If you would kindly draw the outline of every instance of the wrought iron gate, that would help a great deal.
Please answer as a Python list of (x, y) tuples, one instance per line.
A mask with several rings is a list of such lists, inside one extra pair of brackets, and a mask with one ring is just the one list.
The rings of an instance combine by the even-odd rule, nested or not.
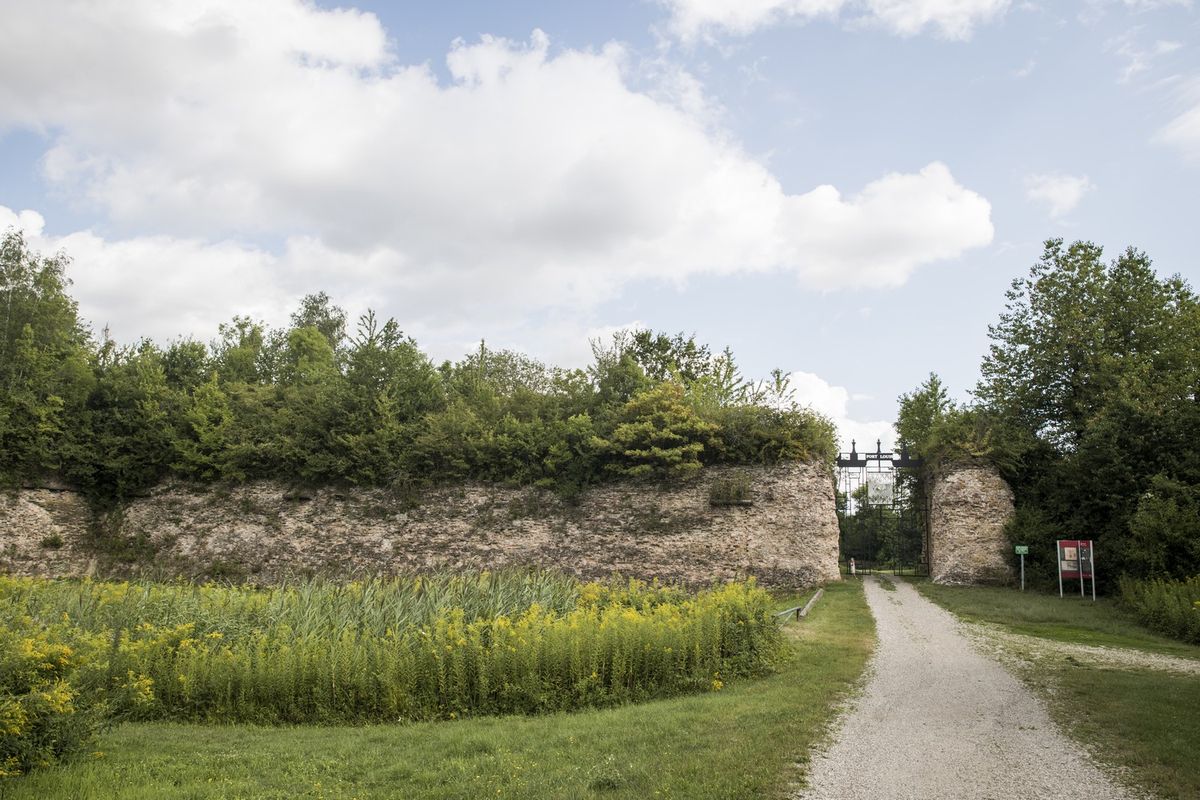
[(920, 505), (921, 492), (917, 491), (921, 464), (920, 459), (911, 458), (905, 448), (898, 454), (881, 450), (881, 442), (877, 440), (876, 452), (858, 453), (853, 440), (850, 453), (840, 453), (838, 460), (838, 511), (840, 534), (840, 555), (843, 571), (848, 571), (849, 559), (854, 559), (857, 571), (888, 571), (898, 574), (928, 575), (925, 514)]

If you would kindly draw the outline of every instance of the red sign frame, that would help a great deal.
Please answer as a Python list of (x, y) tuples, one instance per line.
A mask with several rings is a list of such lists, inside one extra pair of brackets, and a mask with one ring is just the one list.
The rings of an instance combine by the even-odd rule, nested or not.
[(1095, 581), (1094, 544), (1093, 540), (1079, 540), (1058, 540), (1056, 547), (1059, 575), (1060, 597), (1063, 596), (1063, 579), (1078, 579), (1080, 583), (1080, 595), (1084, 595), (1085, 579), (1090, 578), (1092, 583), (1092, 600), (1096, 597)]

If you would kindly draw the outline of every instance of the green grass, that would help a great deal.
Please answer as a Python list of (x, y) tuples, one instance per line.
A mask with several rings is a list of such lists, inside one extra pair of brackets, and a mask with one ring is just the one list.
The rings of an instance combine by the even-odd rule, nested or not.
[[(1066, 733), (1088, 745), (1102, 762), (1122, 768), (1126, 779), (1162, 798), (1200, 798), (1200, 725), (1195, 714), (1200, 707), (1200, 681), (1196, 677), (1146, 670), (1097, 668), (1047, 659), (1024, 670), (1023, 678), (1046, 699), (1052, 716)], [(996, 588), (941, 586), (924, 581), (916, 586), (928, 598), (966, 619), (1000, 624), (1011, 631), (1061, 642), (1126, 648), (1200, 659), (1200, 648), (1160, 637), (1139, 625), (1111, 599), (1089, 600)]]
[[(125, 724), (103, 735), (95, 748), (104, 754), (15, 779), (0, 794), (5, 800), (117, 798), (128, 800), (210, 800), (240, 798), (695, 798), (782, 798), (797, 773), (792, 767), (822, 735), (836, 703), (858, 680), (873, 645), (873, 623), (857, 582), (831, 586), (805, 621), (784, 627), (793, 655), (772, 677), (734, 682), (718, 692), (603, 710), (538, 717), (493, 717), (444, 722), (354, 727), (298, 727), (212, 726), (157, 723)], [(804, 596), (777, 597), (779, 608), (788, 607)]]
[(1196, 718), (1200, 706), (1200, 681), (1196, 677), (1167, 673), (1073, 667), (1053, 669), (1048, 675), (1058, 690), (1050, 699), (1051, 713), (1067, 732), (1093, 746), (1104, 762), (1121, 767), (1140, 785), (1162, 798), (1200, 798), (1200, 724)]
[(1064, 597), (1006, 588), (944, 586), (925, 581), (914, 581), (914, 586), (928, 598), (965, 619), (1001, 624), (1012, 632), (1069, 643), (1123, 647), (1192, 658), (1200, 658), (1200, 648), (1163, 637), (1140, 625), (1111, 598), (1099, 598), (1096, 602), (1071, 595)]
[(887, 591), (896, 591), (896, 586), (893, 581), (885, 576), (881, 575), (876, 579), (881, 588)]

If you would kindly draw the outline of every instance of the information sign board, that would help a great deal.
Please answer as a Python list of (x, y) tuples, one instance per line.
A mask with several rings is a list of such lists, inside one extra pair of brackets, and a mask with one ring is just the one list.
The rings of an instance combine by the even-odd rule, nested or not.
[(1020, 555), (1027, 555), (1029, 552), (1029, 547), (1026, 545), (1015, 545), (1015, 554)]
[(1060, 596), (1063, 595), (1063, 579), (1069, 579), (1076, 578), (1080, 580), (1080, 595), (1084, 594), (1085, 578), (1091, 578), (1092, 584), (1092, 597), (1095, 601), (1094, 549), (1092, 540), (1058, 540), (1057, 545), (1060, 591)]
[(1088, 540), (1062, 540), (1058, 541), (1060, 569), (1063, 578), (1077, 578), (1092, 577), (1092, 542)]

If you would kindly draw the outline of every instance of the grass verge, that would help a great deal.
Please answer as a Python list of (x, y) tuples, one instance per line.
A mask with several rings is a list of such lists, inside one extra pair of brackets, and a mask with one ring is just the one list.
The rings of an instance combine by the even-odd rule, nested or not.
[(966, 620), (998, 623), (1013, 632), (1052, 640), (1078, 644), (1133, 648), (1150, 652), (1200, 659), (1200, 647), (1163, 637), (1140, 625), (1112, 599), (1101, 598), (1094, 602), (1071, 595), (1063, 597), (1005, 588), (946, 586), (915, 580), (912, 584), (926, 597)]
[(1200, 709), (1200, 682), (1195, 677), (1168, 673), (1075, 667), (1050, 668), (1046, 673), (1056, 690), (1049, 700), (1052, 715), (1069, 734), (1089, 745), (1102, 761), (1117, 766), (1131, 780), (1160, 798), (1200, 798), (1200, 727), (1197, 723), (1196, 709)]
[[(873, 645), (873, 623), (858, 583), (832, 585), (804, 622), (787, 624), (791, 656), (776, 675), (733, 683), (719, 692), (596, 711), (538, 717), (491, 717), (448, 722), (352, 727), (298, 727), (214, 726), (156, 723), (125, 724), (102, 736), (95, 754), (65, 766), (33, 773), (0, 786), (4, 800), (122, 798), (126, 800), (260, 798), (664, 798), (782, 798), (797, 774), (792, 768), (822, 735), (838, 701), (858, 680)], [(780, 599), (781, 608), (796, 604), (791, 597)]]
[[(1045, 699), (1053, 718), (1066, 733), (1085, 744), (1101, 762), (1119, 768), (1123, 779), (1162, 798), (1200, 798), (1200, 730), (1194, 710), (1200, 708), (1200, 683), (1195, 676), (1141, 669), (1099, 668), (1051, 657), (1022, 662), (1021, 677)], [(946, 587), (924, 582), (917, 585), (922, 594), (965, 619), (997, 624), (1013, 632), (1068, 643), (1128, 648), (1158, 654), (1200, 658), (1200, 648), (1162, 638), (1139, 625), (1111, 600), (1085, 601), (1007, 589), (975, 587)]]

